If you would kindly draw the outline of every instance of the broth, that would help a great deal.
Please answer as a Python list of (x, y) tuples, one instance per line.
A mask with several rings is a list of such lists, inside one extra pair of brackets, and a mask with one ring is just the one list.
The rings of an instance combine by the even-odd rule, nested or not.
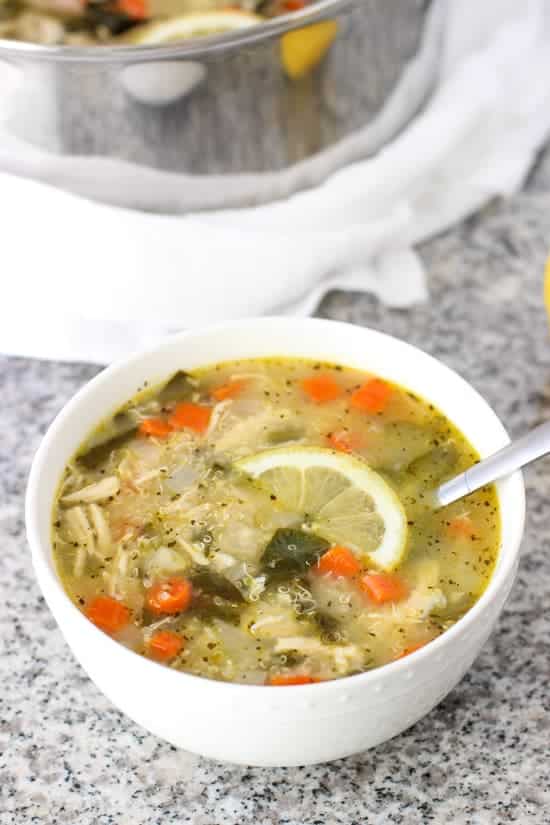
[(430, 404), (405, 389), (351, 368), (302, 360), (275, 358), (224, 363), (189, 373), (179, 372), (160, 388), (136, 388), (136, 396), (96, 429), (67, 466), (55, 504), (52, 527), (55, 562), (67, 594), (92, 622), (131, 649), (177, 669), (208, 678), (251, 684), (292, 685), (349, 676), (391, 662), (430, 642), (460, 619), (480, 597), (492, 572), (499, 548), (499, 518), (496, 490), (489, 486), (440, 511), (433, 510), (430, 492), (444, 480), (470, 467), (479, 457), (451, 422)]

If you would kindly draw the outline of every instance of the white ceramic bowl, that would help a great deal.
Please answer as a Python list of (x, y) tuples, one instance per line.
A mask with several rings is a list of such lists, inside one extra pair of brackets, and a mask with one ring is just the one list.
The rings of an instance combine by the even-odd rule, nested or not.
[(502, 523), (502, 541), (495, 571), (485, 593), (463, 619), (432, 643), (408, 657), (374, 671), (334, 681), (285, 689), (221, 683), (177, 672), (131, 652), (95, 628), (67, 598), (53, 565), (50, 530), (53, 500), (64, 465), (98, 421), (131, 397), (145, 380), (157, 384), (179, 368), (191, 369), (223, 360), (278, 355), (322, 359), (373, 372), (405, 386), (437, 405), (460, 429), (484, 457), (507, 443), (509, 439), (496, 414), (472, 387), (443, 364), (410, 345), (369, 329), (317, 319), (273, 318), (229, 323), (174, 336), (153, 350), (110, 367), (95, 378), (69, 402), (50, 427), (35, 458), (28, 485), (26, 518), (34, 565), (43, 594), (76, 658), (110, 700), (139, 724), (177, 746), (217, 759), (260, 766), (293, 766), (328, 761), (369, 748), (402, 732), (431, 710), (460, 680), (488, 637), (510, 591), (516, 571), (524, 520), (524, 485), (519, 472), (498, 484)]

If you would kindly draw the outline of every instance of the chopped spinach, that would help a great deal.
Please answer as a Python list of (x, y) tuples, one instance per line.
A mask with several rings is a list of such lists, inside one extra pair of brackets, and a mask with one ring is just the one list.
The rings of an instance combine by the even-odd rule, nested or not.
[(158, 394), (158, 399), (161, 404), (165, 404), (175, 401), (181, 401), (188, 400), (191, 396), (193, 392), (193, 386), (189, 379), (189, 375), (183, 371), (178, 371), (171, 377)]
[(116, 414), (111, 422), (104, 429), (100, 430), (96, 437), (90, 441), (84, 451), (77, 456), (77, 460), (88, 469), (94, 469), (106, 462), (113, 450), (118, 449), (134, 437), (137, 431), (136, 418), (130, 411)]
[(282, 528), (275, 531), (262, 556), (262, 562), (264, 571), (270, 580), (280, 576), (284, 578), (290, 575), (306, 571), (330, 545), (326, 540), (318, 536), (299, 529)]
[(129, 16), (125, 14), (120, 14), (115, 11), (108, 9), (108, 3), (94, 3), (87, 4), (86, 8), (85, 17), (75, 17), (73, 20), (69, 15), (64, 21), (67, 31), (71, 31), (80, 32), (84, 28), (92, 33), (99, 27), (105, 28), (111, 36), (119, 35), (130, 28), (135, 25), (135, 21)]
[(280, 658), (285, 660), (280, 662), (287, 667), (294, 667), (301, 664), (306, 658), (303, 654), (299, 654), (296, 652), (288, 651), (290, 652), (285, 652), (284, 656)]
[(204, 569), (197, 572), (192, 576), (192, 583), (195, 590), (199, 593), (207, 596), (211, 598), (217, 597), (224, 600), (241, 603), (244, 601), (240, 591), (227, 579), (211, 570)]
[(191, 609), (187, 615), (196, 616), (203, 621), (221, 620), (230, 624), (239, 625), (242, 604), (223, 599), (220, 597), (212, 597), (207, 594), (200, 594), (194, 601)]
[(236, 587), (226, 579), (212, 571), (203, 570), (193, 575), (192, 580), (194, 591), (193, 604), (190, 613), (197, 616), (202, 620), (208, 620), (219, 619), (234, 624), (238, 624), (243, 603), (243, 597)]

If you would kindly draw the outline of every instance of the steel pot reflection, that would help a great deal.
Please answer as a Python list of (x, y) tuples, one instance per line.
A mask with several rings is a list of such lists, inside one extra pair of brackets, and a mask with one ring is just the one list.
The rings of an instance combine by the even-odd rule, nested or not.
[[(159, 47), (46, 47), (0, 40), (0, 167), (70, 188), (66, 159), (94, 159), (94, 165), (71, 167), (77, 177), (95, 176), (83, 193), (113, 202), (113, 197), (102, 195), (101, 178), (118, 174), (112, 163), (97, 163), (97, 159), (127, 161), (138, 166), (173, 173), (206, 176), (272, 173), (302, 164), (353, 135), (359, 129), (374, 126), (409, 63), (419, 51), (429, 5), (421, 0), (324, 0), (302, 11), (227, 35)], [(288, 78), (281, 61), (281, 40), (288, 32), (326, 20), (337, 21), (338, 35), (324, 59), (302, 78)], [(393, 117), (391, 129), (373, 130), (372, 151), (376, 151), (423, 104), (435, 77), (435, 68), (416, 83), (402, 112)], [(136, 207), (157, 208), (152, 204), (120, 195), (120, 201)], [(175, 199), (168, 197), (161, 211), (181, 211)], [(268, 198), (267, 194), (248, 195), (240, 201), (257, 202)], [(316, 181), (306, 175), (291, 186), (310, 185)], [(213, 195), (193, 207), (216, 205)], [(331, 171), (329, 163), (319, 176)]]

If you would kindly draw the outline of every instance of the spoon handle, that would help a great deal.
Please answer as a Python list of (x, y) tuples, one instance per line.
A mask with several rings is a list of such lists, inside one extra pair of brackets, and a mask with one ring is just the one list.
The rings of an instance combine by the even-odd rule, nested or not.
[(438, 506), (445, 506), (463, 497), (485, 485), (495, 481), (515, 471), (550, 452), (550, 420), (540, 425), (524, 436), (440, 486), (436, 491), (436, 495)]

